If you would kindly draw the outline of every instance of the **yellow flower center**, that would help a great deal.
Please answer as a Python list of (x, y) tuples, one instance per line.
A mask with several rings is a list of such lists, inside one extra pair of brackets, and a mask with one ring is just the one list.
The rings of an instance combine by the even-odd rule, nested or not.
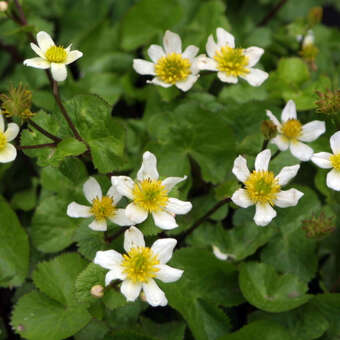
[(263, 171), (265, 170), (256, 171), (254, 170), (247, 179), (245, 183), (245, 187), (251, 200), (256, 204), (257, 203), (265, 204), (266, 203), (273, 205), (276, 198), (277, 194), (280, 190), (280, 186), (275, 178), (274, 173), (270, 171)]
[(249, 63), (249, 58), (243, 54), (243, 49), (237, 48), (232, 48), (228, 46), (223, 46), (216, 54), (214, 57), (215, 60), (218, 64), (217, 69), (222, 72), (226, 73), (226, 75), (236, 77), (245, 75), (249, 73), (249, 69), (247, 67)]
[(133, 189), (133, 199), (135, 204), (145, 210), (149, 212), (153, 212), (162, 210), (165, 207), (168, 200), (167, 191), (164, 185), (162, 185), (161, 181), (148, 179), (143, 180), (143, 181), (136, 183)]
[(123, 255), (123, 260), (121, 266), (124, 268), (123, 271), (127, 276), (127, 278), (135, 283), (147, 283), (150, 279), (155, 277), (157, 272), (160, 270), (156, 267), (160, 262), (157, 256), (153, 253), (151, 249), (147, 247), (136, 247), (131, 249), (128, 253)]
[(284, 136), (288, 139), (291, 140), (296, 140), (300, 135), (301, 137), (302, 129), (302, 125), (298, 120), (294, 119), (290, 119), (284, 123), (281, 128), (281, 131)]
[(4, 133), (0, 132), (0, 150), (2, 150), (6, 147), (7, 141), (7, 139)]
[(191, 68), (190, 70), (191, 65), (190, 60), (186, 58), (183, 58), (181, 54), (175, 53), (172, 53), (160, 58), (155, 66), (155, 70), (156, 76), (164, 82), (170, 84), (174, 84), (178, 82), (183, 81), (191, 74)]
[(332, 165), (335, 170), (340, 171), (340, 153), (338, 154), (332, 155), (330, 156), (330, 160)]
[(111, 197), (107, 196), (103, 196), (100, 200), (97, 196), (92, 202), (92, 206), (90, 210), (90, 211), (94, 216), (96, 220), (102, 220), (107, 218), (112, 217), (115, 215), (115, 211), (116, 209), (113, 203), (113, 201)]
[(65, 49), (61, 46), (52, 46), (46, 51), (45, 55), (46, 59), (50, 62), (57, 63), (63, 63), (65, 62), (67, 57), (67, 53)]

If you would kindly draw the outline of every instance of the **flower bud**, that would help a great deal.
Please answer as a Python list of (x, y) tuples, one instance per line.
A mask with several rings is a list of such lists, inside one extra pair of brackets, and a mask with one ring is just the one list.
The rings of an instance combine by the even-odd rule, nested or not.
[(102, 298), (104, 295), (104, 287), (101, 285), (94, 285), (91, 289), (91, 295), (96, 298)]
[(4, 12), (7, 11), (8, 7), (8, 3), (5, 1), (0, 1), (0, 12)]
[(328, 115), (334, 115), (338, 113), (340, 113), (340, 90), (338, 90), (332, 91), (328, 89), (327, 91), (323, 93), (319, 91), (316, 91), (317, 96), (318, 94), (319, 100), (315, 102), (315, 103), (317, 107), (317, 112), (322, 113)]
[(334, 219), (333, 217), (327, 217), (324, 212), (321, 212), (318, 216), (312, 215), (311, 219), (307, 219), (302, 222), (302, 229), (306, 232), (306, 236), (309, 238), (317, 239), (321, 239), (327, 236), (335, 230), (335, 226)]
[(323, 10), (322, 7), (318, 6), (317, 7), (313, 7), (309, 10), (308, 17), (308, 23), (310, 27), (312, 27), (320, 23), (322, 19), (323, 14)]
[(275, 124), (270, 120), (264, 120), (261, 125), (261, 131), (266, 140), (270, 140), (274, 138), (277, 134), (277, 128)]

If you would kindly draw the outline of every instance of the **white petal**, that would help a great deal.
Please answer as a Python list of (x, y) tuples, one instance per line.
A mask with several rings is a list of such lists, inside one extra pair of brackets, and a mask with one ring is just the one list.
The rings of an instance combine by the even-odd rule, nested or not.
[(332, 155), (331, 153), (325, 152), (319, 152), (321, 153), (316, 153), (311, 157), (311, 161), (321, 168), (328, 169), (332, 168), (332, 164), (330, 160), (330, 158)]
[(78, 218), (85, 218), (89, 217), (93, 215), (90, 211), (91, 208), (87, 206), (82, 205), (75, 202), (71, 202), (68, 206), (67, 209), (67, 214), (69, 217)]
[(135, 71), (139, 74), (144, 75), (155, 75), (154, 64), (154, 63), (140, 59), (134, 59), (133, 62), (133, 67)]
[(129, 177), (127, 176), (112, 176), (111, 179), (112, 184), (116, 187), (117, 191), (122, 195), (129, 198), (129, 199), (133, 199), (133, 194), (132, 192), (135, 185), (134, 181)]
[(271, 151), (268, 149), (262, 151), (256, 156), (255, 163), (255, 170), (258, 171), (262, 170), (267, 171), (268, 169), (269, 163), (271, 156)]
[(248, 48), (243, 51), (244, 55), (246, 55), (249, 59), (248, 67), (252, 67), (257, 64), (257, 63), (263, 54), (264, 52), (265, 51), (261, 48), (253, 46)]
[(44, 59), (39, 57), (35, 57), (37, 58), (33, 58), (24, 60), (23, 64), (26, 66), (28, 66), (41, 69), (46, 69), (50, 68), (50, 63)]
[(229, 76), (227, 75), (223, 72), (219, 71), (217, 74), (218, 78), (223, 82), (229, 83), (233, 83), (234, 84), (238, 82), (238, 78), (234, 76)]
[(232, 195), (231, 199), (235, 204), (243, 208), (247, 208), (252, 205), (254, 204), (249, 197), (249, 196), (246, 190), (244, 189), (239, 189)]
[(41, 31), (37, 34), (36, 39), (37, 37), (37, 42), (40, 48), (44, 54), (50, 47), (55, 45), (55, 44), (50, 35), (47, 33), (43, 31)]
[(4, 132), (5, 127), (5, 123), (3, 115), (1, 113), (1, 108), (0, 110), (0, 132)]
[(152, 84), (164, 87), (164, 88), (168, 88), (172, 86), (173, 84), (166, 83), (159, 79), (159, 78), (156, 77), (154, 78), (150, 81), (148, 79), (147, 83), (150, 84)]
[(170, 213), (177, 214), (181, 215), (186, 214), (192, 209), (192, 205), (191, 202), (185, 201), (180, 200), (175, 198), (169, 198), (166, 206), (166, 210), (170, 212)]
[(136, 205), (132, 202), (126, 207), (125, 211), (126, 217), (135, 223), (133, 224), (137, 224), (141, 223), (146, 220), (146, 219), (148, 215), (148, 211), (141, 208)]
[(156, 278), (162, 281), (167, 283), (174, 282), (180, 279), (184, 271), (179, 269), (174, 268), (164, 264), (162, 264), (157, 266), (159, 270), (156, 275)]
[(247, 166), (247, 162), (245, 158), (240, 155), (235, 159), (233, 167), (232, 172), (237, 178), (240, 182), (244, 183), (248, 178), (251, 175)]
[(325, 122), (316, 120), (302, 126), (302, 134), (300, 138), (298, 139), (304, 142), (311, 142), (315, 140), (326, 131)]
[(221, 260), (227, 260), (228, 258), (228, 254), (222, 252), (217, 246), (213, 245), (212, 247), (213, 251), (213, 253), (215, 256), (217, 258)]
[(106, 195), (107, 196), (111, 197), (113, 201), (113, 204), (116, 205), (117, 205), (117, 204), (120, 200), (122, 196), (118, 191), (116, 187), (117, 186), (112, 185), (109, 189)]
[(297, 165), (283, 167), (276, 177), (280, 186), (285, 186), (291, 179), (295, 177), (300, 167), (301, 166), (297, 164)]
[(121, 254), (114, 250), (107, 250), (105, 251), (97, 251), (96, 254), (95, 258), (93, 262), (98, 265), (106, 269), (113, 270), (118, 266), (120, 266), (120, 265), (123, 260), (123, 258)]
[(11, 144), (7, 143), (5, 147), (0, 152), (0, 163), (7, 163), (12, 161), (16, 158), (17, 154), (17, 151), (15, 147)]
[(71, 52), (72, 42), (70, 45), (65, 48), (65, 49), (67, 53)]
[(293, 156), (302, 161), (309, 161), (313, 154), (313, 149), (307, 145), (301, 142), (297, 141), (295, 142), (291, 142), (290, 145), (290, 149)]
[(157, 62), (161, 57), (165, 56), (165, 53), (162, 47), (158, 45), (151, 45), (148, 50), (148, 54), (151, 60), (155, 63), (157, 63)]
[(157, 159), (154, 154), (148, 151), (143, 154), (143, 159), (141, 167), (138, 172), (137, 175), (137, 179), (140, 181), (147, 179), (158, 180), (159, 176), (157, 169)]
[(32, 43), (30, 43), (30, 45), (34, 52), (40, 57), (44, 59), (45, 59), (45, 56), (43, 52), (36, 44)]
[(123, 273), (121, 266), (117, 265), (118, 266), (115, 266), (106, 274), (105, 279), (105, 285), (107, 286), (113, 281), (119, 279), (119, 280), (123, 280), (126, 278), (126, 274)]
[(144, 237), (141, 231), (137, 228), (133, 226), (124, 232), (124, 248), (126, 252), (129, 252), (132, 248), (141, 247), (145, 247), (145, 244)]
[(139, 295), (142, 287), (143, 286), (139, 283), (133, 283), (132, 281), (128, 280), (124, 280), (121, 286), (121, 293), (126, 297), (127, 301), (135, 301)]
[(9, 142), (15, 139), (17, 136), (20, 130), (19, 126), (15, 123), (9, 123), (7, 127), (7, 129), (4, 133), (8, 142)]
[(154, 221), (155, 225), (161, 228), (161, 229), (170, 230), (175, 228), (179, 226), (177, 224), (175, 218), (175, 217), (171, 214), (165, 211), (158, 211), (156, 212), (152, 212), (152, 214)]
[(187, 179), (187, 176), (183, 176), (185, 177), (169, 177), (165, 179), (162, 181), (162, 185), (164, 185), (166, 190), (169, 192), (173, 189), (174, 186), (183, 181)]
[(51, 71), (53, 79), (58, 82), (64, 81), (67, 77), (67, 70), (65, 64), (59, 63), (51, 63)]
[(266, 110), (266, 114), (269, 119), (274, 123), (277, 128), (280, 128), (281, 126), (281, 124), (277, 118), (273, 114), (270, 110)]
[(268, 225), (277, 214), (275, 210), (272, 208), (270, 204), (266, 203), (267, 204), (262, 204), (258, 203), (257, 205), (256, 203), (256, 213), (254, 217), (254, 220), (256, 224), (260, 226), (264, 226)]
[(262, 85), (262, 83), (268, 78), (269, 74), (266, 72), (259, 69), (250, 68), (248, 73), (245, 75), (240, 77), (244, 79), (251, 85), (256, 87)]
[(328, 187), (334, 190), (339, 191), (340, 191), (340, 171), (338, 171), (334, 169), (332, 169), (327, 175), (326, 182)]
[(298, 190), (294, 189), (290, 189), (285, 191), (280, 191), (277, 195), (275, 202), (275, 205), (281, 208), (291, 207), (292, 206), (296, 206), (298, 202), (300, 199), (304, 194)]
[(96, 197), (100, 199), (102, 198), (102, 191), (100, 186), (96, 179), (93, 177), (89, 177), (89, 179), (84, 183), (83, 187), (83, 191), (85, 196), (88, 201), (92, 204), (93, 199), (97, 198)]
[(193, 45), (189, 45), (184, 51), (182, 55), (183, 58), (188, 58), (192, 63), (195, 57), (198, 53), (199, 52), (199, 48)]
[(177, 240), (172, 238), (165, 238), (163, 239), (159, 239), (154, 242), (151, 248), (151, 249), (157, 256), (161, 264), (166, 264), (171, 258), (173, 254), (173, 251), (177, 243)]
[(145, 294), (146, 301), (152, 306), (154, 307), (159, 306), (163, 306), (167, 305), (167, 300), (163, 291), (161, 290), (153, 279), (152, 279), (147, 283), (143, 283), (143, 290)]
[(214, 57), (216, 53), (219, 48), (215, 42), (213, 35), (209, 35), (206, 45), (206, 50), (209, 57), (212, 58)]
[(216, 32), (217, 36), (217, 42), (219, 47), (228, 46), (234, 48), (235, 46), (235, 40), (233, 36), (222, 28), (217, 28)]
[(204, 55), (201, 55), (197, 57), (195, 63), (196, 61), (196, 66), (197, 66), (199, 70), (206, 70), (213, 71), (217, 71), (217, 64), (215, 60)]
[(83, 56), (83, 53), (77, 50), (73, 50), (73, 51), (68, 52), (66, 62), (65, 64), (67, 65), (74, 62), (75, 61)]
[(187, 91), (192, 87), (199, 77), (199, 75), (192, 75), (192, 74), (188, 76), (185, 81), (178, 82), (174, 85), (176, 85), (176, 87), (185, 92), (186, 91)]
[(91, 222), (88, 227), (93, 230), (96, 231), (106, 231), (107, 229), (107, 223), (105, 219), (101, 220), (96, 220), (96, 219)]
[(271, 141), (271, 143), (275, 144), (280, 150), (281, 151), (286, 151), (288, 149), (289, 145), (289, 143), (287, 139), (283, 136), (279, 134), (274, 138)]
[(130, 226), (134, 224), (134, 222), (129, 219), (126, 215), (125, 209), (118, 209), (115, 211), (115, 215), (113, 217), (109, 218), (111, 222), (112, 222), (120, 226)]
[(167, 54), (172, 53), (177, 53), (181, 54), (182, 50), (181, 44), (181, 39), (178, 34), (175, 33), (168, 30), (167, 30), (163, 38), (163, 44), (165, 51)]
[(293, 100), (289, 100), (286, 104), (282, 112), (281, 117), (281, 121), (284, 122), (285, 122), (290, 119), (296, 119), (297, 117), (296, 110), (296, 106), (294, 101)]
[(340, 153), (340, 131), (337, 132), (331, 136), (330, 141), (330, 145), (332, 150), (334, 154), (336, 154)]

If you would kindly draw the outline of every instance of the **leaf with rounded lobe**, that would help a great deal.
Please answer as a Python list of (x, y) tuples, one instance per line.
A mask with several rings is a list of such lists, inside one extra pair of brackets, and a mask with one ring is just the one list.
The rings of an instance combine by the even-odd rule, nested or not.
[(281, 58), (279, 62), (277, 71), (278, 77), (287, 82), (288, 83), (294, 83), (299, 84), (309, 79), (310, 75), (307, 64), (300, 58), (294, 57), (288, 58)]

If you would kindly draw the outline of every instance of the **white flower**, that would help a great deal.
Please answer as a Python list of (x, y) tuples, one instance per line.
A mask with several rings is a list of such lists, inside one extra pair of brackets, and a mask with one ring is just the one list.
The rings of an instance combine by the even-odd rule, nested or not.
[(340, 130), (331, 136), (330, 140), (330, 144), (333, 154), (326, 152), (322, 152), (314, 154), (311, 159), (316, 165), (322, 168), (327, 169), (332, 169), (327, 175), (326, 183), (328, 187), (336, 191), (340, 191)]
[(212, 245), (213, 255), (214, 253), (215, 257), (221, 260), (223, 260), (223, 261), (228, 259), (229, 255), (225, 253), (222, 252), (216, 245)]
[(134, 223), (126, 217), (125, 210), (116, 208), (117, 203), (119, 202), (122, 196), (118, 192), (114, 186), (111, 186), (105, 196), (103, 196), (101, 188), (98, 182), (92, 176), (83, 184), (83, 191), (86, 198), (91, 205), (89, 206), (82, 205), (75, 202), (70, 203), (67, 208), (67, 215), (74, 218), (83, 218), (94, 217), (94, 221), (89, 224), (89, 228), (96, 231), (107, 231), (107, 219), (120, 226), (129, 226)]
[(301, 123), (297, 118), (296, 110), (296, 106), (293, 100), (289, 100), (282, 111), (281, 118), (282, 123), (268, 110), (266, 111), (267, 115), (277, 128), (278, 132), (279, 132), (277, 136), (270, 141), (275, 144), (282, 152), (289, 148), (294, 157), (302, 161), (309, 161), (313, 154), (313, 149), (302, 142), (311, 142), (315, 140), (326, 131), (325, 122), (316, 120), (303, 125)]
[(125, 232), (124, 247), (127, 254), (122, 255), (114, 250), (100, 251), (97, 252), (93, 262), (109, 270), (106, 276), (105, 281), (106, 287), (112, 280), (122, 280), (121, 292), (127, 299), (127, 301), (135, 301), (140, 294), (141, 290), (143, 289), (146, 301), (152, 306), (166, 306), (168, 301), (163, 291), (158, 286), (154, 280), (155, 278), (167, 283), (179, 280), (183, 274), (183, 270), (176, 269), (165, 264), (172, 258), (173, 250), (177, 243), (176, 239), (170, 238), (160, 239), (154, 242), (151, 248), (145, 247), (145, 243), (143, 235), (138, 229), (132, 226)]
[(192, 209), (192, 204), (172, 197), (168, 197), (168, 193), (172, 190), (175, 185), (185, 180), (188, 177), (169, 177), (161, 181), (157, 169), (157, 160), (154, 154), (147, 151), (143, 155), (143, 160), (142, 165), (137, 174), (137, 179), (135, 183), (130, 177), (124, 176), (111, 177), (112, 182), (120, 193), (134, 201), (127, 206), (125, 212), (127, 217), (136, 223), (141, 223), (146, 220), (150, 212), (153, 217), (155, 225), (163, 229), (172, 229), (178, 226), (175, 220), (175, 215), (178, 214), (182, 215), (187, 213)]
[(151, 45), (148, 50), (148, 54), (152, 62), (147, 61), (140, 59), (134, 59), (133, 63), (133, 67), (136, 72), (143, 75), (154, 75), (155, 77), (147, 83), (152, 83), (166, 88), (174, 85), (182, 91), (188, 91), (198, 79), (198, 69), (196, 66), (195, 57), (199, 50), (196, 46), (190, 45), (182, 52), (182, 43), (179, 35), (167, 30), (163, 38), (163, 45), (164, 49), (158, 45)]
[(0, 163), (5, 163), (13, 161), (16, 157), (17, 155), (17, 151), (15, 147), (11, 144), (9, 142), (14, 140), (18, 134), (20, 129), (18, 125), (14, 123), (9, 123), (6, 130), (5, 129), (5, 121), (2, 114), (0, 109)]
[(83, 55), (81, 51), (75, 50), (71, 51), (71, 44), (66, 49), (61, 46), (56, 46), (50, 35), (47, 33), (42, 31), (38, 33), (36, 38), (38, 45), (31, 43), (31, 47), (33, 50), (39, 57), (24, 60), (24, 65), (42, 69), (47, 69), (51, 68), (52, 76), (54, 80), (59, 82), (65, 80), (67, 76), (67, 72), (66, 65), (70, 64), (78, 59)]
[(235, 160), (232, 171), (235, 176), (244, 184), (245, 188), (239, 189), (234, 193), (231, 199), (234, 203), (243, 208), (246, 208), (255, 204), (256, 206), (256, 213), (254, 217), (255, 223), (260, 226), (265, 226), (271, 222), (276, 215), (276, 211), (271, 207), (274, 205), (283, 208), (295, 206), (303, 195), (303, 193), (295, 189), (290, 189), (285, 191), (281, 191), (281, 187), (287, 184), (298, 172), (300, 165), (297, 165), (284, 167), (276, 177), (272, 171), (268, 171), (269, 162), (272, 154), (268, 148), (258, 154), (255, 161), (255, 169), (251, 174), (248, 169), (246, 159), (239, 155)]
[(209, 37), (206, 46), (208, 57), (204, 55), (199, 56), (197, 62), (199, 69), (203, 70), (218, 71), (217, 76), (222, 82), (233, 83), (238, 83), (238, 77), (244, 78), (251, 86), (260, 86), (268, 77), (269, 74), (259, 69), (253, 68), (257, 63), (264, 52), (263, 48), (255, 47), (250, 47), (246, 49), (235, 48), (235, 41), (233, 36), (222, 28), (217, 28), (216, 32), (217, 38), (217, 44), (211, 34)]

